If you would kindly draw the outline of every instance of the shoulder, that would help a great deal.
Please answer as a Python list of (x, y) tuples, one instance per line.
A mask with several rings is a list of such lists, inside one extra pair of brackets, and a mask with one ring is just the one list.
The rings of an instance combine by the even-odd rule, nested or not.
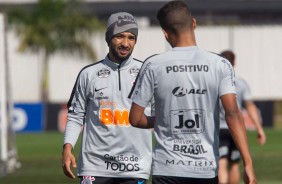
[(212, 62), (214, 62), (216, 66), (222, 69), (224, 68), (224, 69), (228, 68), (229, 70), (233, 70), (233, 68), (230, 62), (225, 58), (216, 53), (212, 52), (208, 52), (209, 54), (210, 59), (211, 57)]
[(135, 68), (137, 66), (139, 68), (143, 65), (143, 61), (140, 60), (135, 58), (132, 58), (131, 62), (131, 66), (132, 64)]
[(166, 60), (164, 59), (167, 59), (166, 53), (168, 52), (163, 52), (165, 53), (150, 55), (152, 56), (147, 57), (144, 62), (143, 65), (147, 65), (154, 66), (152, 65), (157, 65), (161, 62)]
[(144, 62), (151, 61), (152, 60), (156, 60), (160, 57), (162, 56), (159, 56), (164, 54), (155, 54), (153, 55), (152, 55), (146, 58)]
[(134, 58), (133, 58), (133, 62), (140, 63), (142, 64), (144, 62), (138, 59)]
[(244, 79), (240, 77), (236, 76), (235, 78), (236, 84), (241, 86), (248, 87), (249, 86), (245, 79)]
[(206, 61), (211, 65), (227, 65), (225, 64), (229, 65), (230, 63), (229, 61), (217, 53), (209, 51), (203, 49), (198, 47), (198, 48), (195, 53), (195, 59), (197, 59), (201, 61)]
[(228, 60), (217, 53), (211, 52), (206, 51), (208, 57), (212, 60), (219, 63), (215, 63), (217, 64), (221, 64), (226, 65), (224, 64), (231, 65), (229, 61)]
[(81, 69), (78, 75), (81, 77), (83, 77), (88, 76), (93, 74), (93, 72), (94, 72), (100, 68), (99, 66), (101, 66), (101, 65), (104, 60), (102, 60), (95, 63), (91, 64), (90, 64), (86, 66)]
[(135, 62), (139, 62), (140, 63), (143, 68), (145, 64), (146, 65), (151, 62), (153, 61), (151, 60), (156, 60), (154, 61), (158, 60), (154, 57), (158, 54), (153, 54), (155, 55), (150, 56), (143, 61), (137, 60), (139, 59), (134, 58)]
[(144, 69), (146, 70), (152, 67), (152, 65), (156, 65), (160, 60), (159, 59), (159, 54), (155, 54), (151, 56), (149, 56), (146, 60), (145, 58), (145, 62), (144, 60), (142, 67), (144, 71)]

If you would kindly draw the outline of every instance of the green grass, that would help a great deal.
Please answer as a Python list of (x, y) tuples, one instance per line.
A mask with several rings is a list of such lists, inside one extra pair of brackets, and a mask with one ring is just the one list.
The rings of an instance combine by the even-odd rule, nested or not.
[(281, 130), (265, 129), (266, 133), (267, 139), (266, 145), (262, 146), (257, 145), (256, 132), (248, 132), (249, 143), (250, 149), (253, 159), (255, 169), (257, 178), (258, 178), (259, 183), (263, 184), (267, 184), (282, 183), (281, 164), (282, 166), (282, 148), (281, 144), (282, 138), (282, 130), (280, 129)]
[[(28, 134), (17, 134), (17, 141), (19, 156), (19, 160), (23, 166), (15, 172), (7, 176), (0, 178), (0, 184), (29, 184), (33, 183), (38, 184), (75, 184), (79, 183), (78, 180), (69, 179), (65, 177), (61, 169), (61, 162), (60, 162), (63, 138), (63, 134), (55, 132), (48, 132), (50, 133)], [(248, 132), (251, 153), (253, 157), (256, 174), (260, 184), (275, 184), (282, 183), (282, 176), (281, 172), (282, 160), (282, 148), (281, 144), (282, 138), (282, 130), (266, 129), (267, 138), (267, 142), (265, 146), (259, 146), (256, 142), (256, 136), (255, 132)]]
[(0, 183), (19, 184), (17, 183), (25, 184), (29, 184), (33, 183), (38, 184), (67, 184), (78, 183), (77, 181), (66, 178), (63, 174), (61, 167), (61, 161), (60, 163), (61, 155), (63, 138), (63, 134), (55, 132), (50, 133), (22, 134), (17, 134), (17, 144), (18, 148), (19, 160), (22, 165), (22, 167), (14, 173), (5, 177), (0, 178)]

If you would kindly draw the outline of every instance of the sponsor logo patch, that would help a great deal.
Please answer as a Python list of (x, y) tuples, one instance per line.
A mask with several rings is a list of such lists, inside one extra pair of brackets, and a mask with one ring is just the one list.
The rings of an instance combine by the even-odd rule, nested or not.
[(209, 69), (208, 65), (174, 65), (172, 66), (167, 66), (166, 69), (166, 73), (177, 72), (208, 72), (209, 70)]
[(207, 92), (207, 90), (205, 89), (189, 89), (189, 90), (186, 88), (178, 86), (179, 87), (175, 87), (172, 91), (172, 94), (177, 97), (181, 97), (191, 94), (200, 94), (198, 95), (206, 94)]
[(165, 163), (165, 165), (172, 165), (181, 166), (190, 167), (192, 170), (197, 171), (215, 171), (216, 169), (216, 165), (215, 161), (201, 160), (166, 160)]
[(197, 134), (201, 133), (205, 131), (205, 125), (206, 115), (204, 110), (194, 109), (182, 109), (180, 110), (173, 110), (170, 112), (171, 124), (171, 130), (172, 134)]
[(139, 159), (137, 156), (133, 155), (129, 156), (125, 155), (113, 155), (105, 154), (104, 156), (106, 167), (107, 170), (118, 171), (138, 171), (140, 170), (139, 165)]
[(101, 110), (100, 108), (99, 115), (101, 123), (105, 125), (106, 126), (117, 126), (128, 127), (130, 126), (129, 119), (129, 110), (127, 109), (115, 109), (113, 110), (109, 108), (102, 108)]
[(109, 97), (104, 95), (105, 94), (101, 91), (99, 92), (98, 92), (94, 95), (98, 95), (94, 98), (97, 100), (105, 100), (109, 99)]
[(113, 107), (117, 106), (118, 103), (116, 102), (109, 101), (105, 101), (101, 100), (99, 104), (101, 105), (99, 106), (109, 106)]
[(187, 145), (182, 145), (174, 144), (173, 146), (173, 150), (174, 152), (178, 152), (185, 155), (202, 155), (206, 153), (208, 152), (205, 150), (203, 145), (197, 145), (193, 144)]

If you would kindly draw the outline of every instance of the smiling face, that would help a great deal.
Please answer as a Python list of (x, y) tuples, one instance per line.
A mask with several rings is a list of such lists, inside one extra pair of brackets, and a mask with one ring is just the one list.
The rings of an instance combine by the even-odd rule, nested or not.
[(134, 47), (136, 43), (136, 36), (133, 34), (129, 32), (124, 32), (114, 35), (109, 44), (109, 59), (114, 62), (119, 63), (120, 63), (129, 58), (133, 51)]

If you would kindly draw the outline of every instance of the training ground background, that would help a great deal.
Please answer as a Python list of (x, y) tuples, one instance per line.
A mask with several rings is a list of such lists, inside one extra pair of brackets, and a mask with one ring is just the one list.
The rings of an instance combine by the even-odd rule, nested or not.
[[(46, 132), (42, 133), (33, 133), (31, 134), (27, 133), (17, 134), (17, 143), (19, 156), (19, 160), (21, 164), (21, 168), (17, 170), (13, 173), (0, 178), (0, 183), (3, 184), (32, 184), (30, 183), (39, 184), (75, 184), (79, 183), (78, 179), (73, 180), (65, 177), (61, 168), (61, 155), (63, 139), (63, 134), (56, 132)], [(248, 131), (250, 150), (253, 157), (254, 165), (257, 177), (260, 184), (281, 184), (282, 182), (281, 168), (282, 164), (282, 148), (281, 144), (282, 136), (282, 129), (276, 129), (268, 128), (270, 129), (265, 129), (267, 137), (267, 143), (263, 146), (258, 146), (256, 138), (256, 132), (252, 131)], [(79, 145), (76, 145), (74, 152), (78, 156)], [(148, 184), (152, 184), (150, 180)]]

